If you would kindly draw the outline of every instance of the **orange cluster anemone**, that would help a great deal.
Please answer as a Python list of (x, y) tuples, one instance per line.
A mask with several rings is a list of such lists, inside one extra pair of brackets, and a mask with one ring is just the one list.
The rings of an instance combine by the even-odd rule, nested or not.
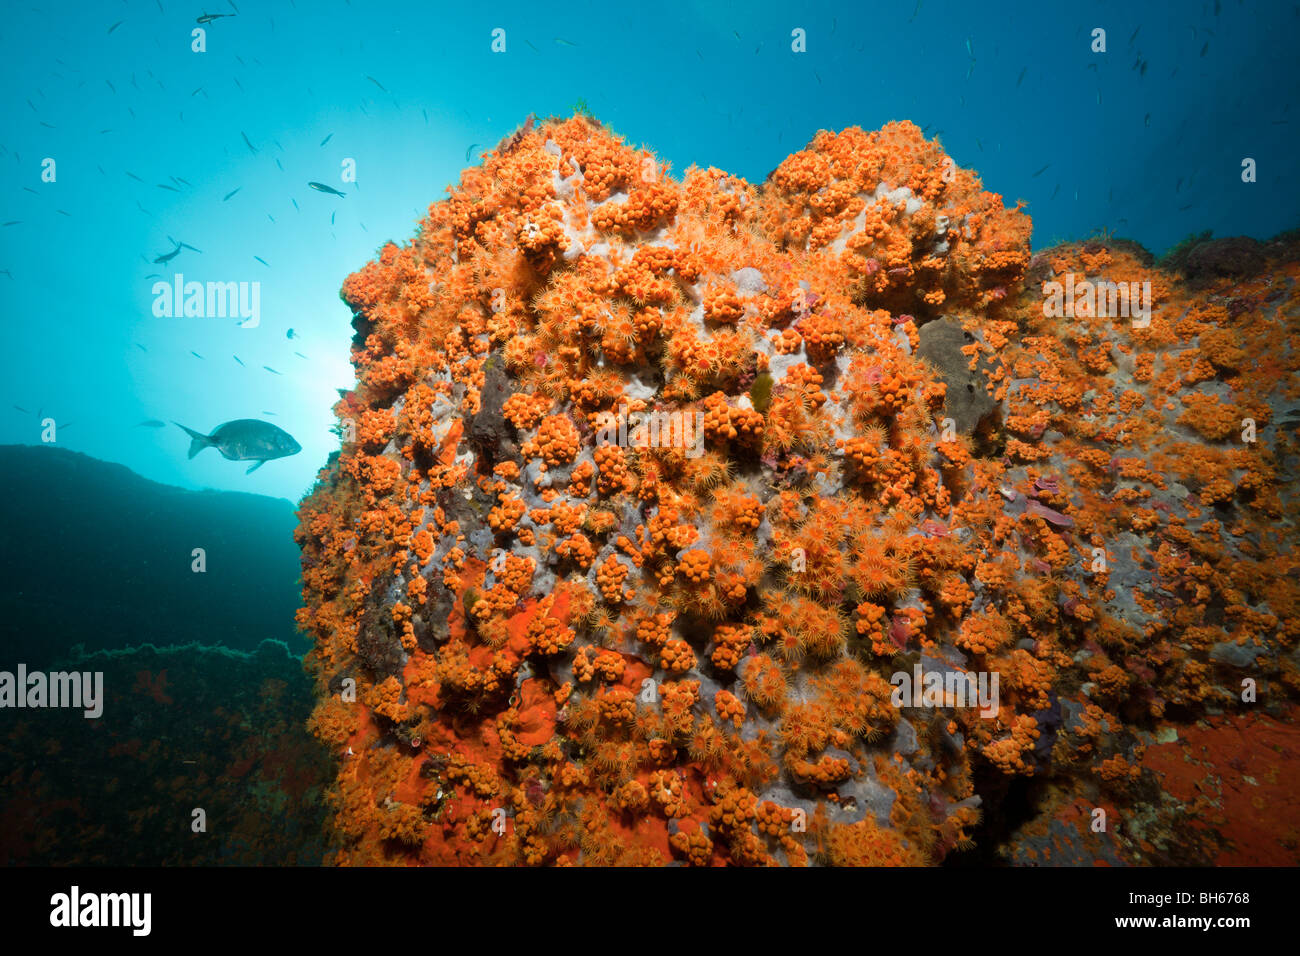
[[(1280, 705), (1300, 691), (1298, 558), (1285, 539), (1298, 505), (1285, 488), (1297, 456), (1296, 259), (1269, 260), (1267, 276), (1226, 278), (1198, 290), (1114, 242), (1075, 243), (1032, 256), (1029, 220), (907, 122), (818, 134), (760, 184), (694, 166), (679, 178), (589, 117), (527, 124), (430, 206), (409, 244), (388, 243), (342, 286), (354, 317), (356, 385), (335, 406), (346, 440), (300, 508), (305, 628), (321, 701), (311, 726), (341, 756), (332, 793), (340, 864), (925, 865), (970, 848), (984, 799), (998, 799), (1013, 778), (1050, 778), (1057, 792), (1123, 813), (1166, 763), (1142, 759), (1168, 720)], [(1146, 320), (1048, 308), (1064, 274), (1145, 290)], [(1243, 680), (1265, 689), (1247, 703)]]

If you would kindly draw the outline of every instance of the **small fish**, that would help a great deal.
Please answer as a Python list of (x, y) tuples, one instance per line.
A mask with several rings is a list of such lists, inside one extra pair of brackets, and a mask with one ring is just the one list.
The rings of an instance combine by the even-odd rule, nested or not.
[(149, 420), (144, 420), (138, 423), (137, 427), (160, 428), (165, 427), (165, 422), (154, 419), (147, 419)]
[(110, 34), (113, 32), (121, 25), (126, 21), (122, 20), (115, 23), (108, 29), (107, 33)]
[(204, 357), (195, 351), (191, 350), (191, 354), (200, 359), (203, 359)]
[(129, 177), (139, 182), (143, 183), (144, 181), (139, 177), (129, 171), (125, 171), (125, 174)]
[(1183, 181), (1183, 177), (1180, 177), (1177, 179), (1175, 193), (1179, 192), (1181, 185)]
[(557, 37), (558, 38), (554, 38), (554, 42), (559, 45), (571, 47), (577, 47), (578, 45), (566, 39)]
[(1044, 172), (1049, 168), (1051, 164), (1047, 164), (1034, 173), (1032, 174), (1031, 178), (1036, 178)]
[(11, 220), (3, 223), (2, 225), (6, 227), (14, 225), (20, 224), (24, 221), (18, 220)]
[(1059, 192), (1060, 184), (1058, 183), (1055, 188), (1049, 199), (1054, 199)]
[(1132, 46), (1136, 39), (1141, 28), (1140, 24), (1133, 32), (1134, 33), (1130, 36), (1129, 45)]
[(235, 361), (242, 367), (246, 367), (244, 363), (240, 360), (238, 356), (232, 356)]
[(473, 151), (479, 144), (475, 143), (470, 145), (467, 149), (465, 155), (465, 161), (470, 163), (471, 159), (471, 155)]
[(1147, 113), (1144, 118), (1144, 126), (1148, 127), (1150, 126), (1151, 114)]
[(387, 93), (388, 92), (384, 86), (377, 80), (371, 76), (367, 75), (364, 77), (371, 82), (382, 91)]
[(275, 413), (273, 412), (263, 410), (262, 414), (267, 415), (274, 417), (277, 417)]
[(968, 57), (974, 58), (972, 40), (969, 36), (966, 40), (966, 46), (968, 53)]
[(285, 171), (278, 156), (275, 160), (277, 166), (281, 171)]
[(335, 225), (336, 210), (331, 212), (331, 225)]
[(533, 44), (529, 40), (525, 39), (525, 43), (532, 49), (536, 52), (540, 52), (537, 47)]
[(1148, 66), (1148, 62), (1144, 60), (1141, 67), (1140, 71), (1140, 75), (1144, 76), (1147, 71)]
[(307, 356), (306, 356), (300, 352), (294, 351), (294, 355), (301, 358), (305, 360), (307, 359)]
[(13, 405), (12, 407), (22, 413), (26, 414), (30, 414), (29, 410), (17, 405)]
[(1018, 88), (1021, 84), (1026, 74), (1027, 67), (1021, 69), (1016, 85)]
[(116, 92), (115, 88), (109, 80), (105, 79), (106, 84), (108, 85), (111, 91), (115, 94)]
[(980, 152), (983, 152), (983, 148), (982, 144), (978, 138), (975, 139), (976, 144)]
[(1199, 56), (1201, 57), (1205, 57), (1208, 51), (1209, 44), (1207, 40), (1201, 50)]
[(307, 183), (309, 187), (321, 192), (337, 196), (342, 198), (346, 198), (346, 194), (334, 188), (324, 184), (312, 181)]
[(286, 337), (291, 340), (298, 336), (293, 328), (289, 328), (286, 333)]
[(237, 187), (237, 188), (228, 193), (224, 196), (222, 202), (227, 201), (240, 191), (243, 187)]
[(253, 145), (245, 133), (241, 130), (241, 136), (246, 145), (252, 153), (256, 154), (257, 150)]
[(205, 13), (196, 19), (196, 23), (202, 25), (214, 22), (216, 19), (230, 17), (234, 16), (234, 14), (209, 14)]
[(332, 137), (334, 133), (331, 133), (322, 140), (320, 144), (322, 147), (327, 144)]
[(274, 369), (268, 366), (263, 365), (263, 368), (268, 371), (274, 374), (279, 375), (283, 374)]
[(163, 264), (169, 262), (179, 254), (182, 248), (182, 243), (176, 243), (176, 248), (171, 252), (166, 254), (162, 254), (153, 260), (154, 264)]
[(254, 257), (252, 257), (265, 266), (269, 268), (269, 264), (265, 260), (258, 256), (254, 255)]
[(291, 435), (274, 425), (258, 420), (242, 419), (227, 422), (217, 427), (209, 436), (177, 423), (191, 438), (188, 456), (191, 460), (207, 447), (214, 447), (227, 460), (244, 461), (251, 460), (255, 462), (245, 473), (251, 473), (267, 461), (294, 455), (301, 451), (301, 447)]
[(295, 199), (291, 197), (291, 201), (294, 206), (296, 210), (300, 211), (300, 208)]
[(144, 346), (139, 343), (135, 343), (137, 347), (138, 348), (142, 351), (147, 353), (149, 351)]

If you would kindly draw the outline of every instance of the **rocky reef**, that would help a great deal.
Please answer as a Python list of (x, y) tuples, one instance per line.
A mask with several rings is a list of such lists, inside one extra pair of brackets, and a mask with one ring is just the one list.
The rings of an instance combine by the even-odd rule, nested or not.
[(1128, 242), (1103, 239), (1030, 254), (1030, 221), (909, 123), (820, 133), (757, 186), (712, 167), (673, 177), (657, 157), (582, 116), (522, 126), (430, 207), (411, 243), (387, 245), (342, 287), (354, 315), (357, 386), (336, 404), (343, 444), (300, 509), (304, 608), (319, 699), (310, 725), (339, 761), (331, 796), (340, 864), (920, 864), (977, 859), (1016, 862), (1233, 862), (1237, 847), (1297, 861), (1295, 804), (1263, 804), (1252, 842), (1231, 833), (1254, 801), (1184, 784), (1246, 737), (1272, 756), (1270, 787), (1286, 792), (1300, 626), (1294, 531), (1297, 448), (1296, 257), (1273, 245), (1243, 272), (1198, 264), (1195, 288)]
[(325, 789), (333, 772), (328, 753), (304, 728), (313, 704), (311, 682), (286, 644), (268, 639), (249, 652), (192, 644), (162, 647), (150, 645), (63, 655), (52, 663), (59, 672), (102, 674), (101, 715), (88, 720), (81, 709), (7, 710), (0, 751), (0, 862), (7, 866), (270, 866), (319, 865), (326, 851)]

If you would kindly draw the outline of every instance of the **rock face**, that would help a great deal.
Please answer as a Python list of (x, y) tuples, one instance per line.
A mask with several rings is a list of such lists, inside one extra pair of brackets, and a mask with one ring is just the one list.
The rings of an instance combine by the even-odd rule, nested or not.
[[(312, 685), (299, 660), (282, 642), (265, 641), (249, 652), (189, 644), (160, 648), (151, 645), (73, 654), (51, 664), (55, 672), (102, 674), (101, 715), (89, 720), (79, 708), (47, 708), (35, 719), (5, 720), (0, 733), (0, 864), (7, 866), (320, 866), (327, 847), (325, 787), (333, 775), (333, 763), (306, 726), (313, 704)], [(196, 803), (204, 811), (202, 839), (194, 831)]]
[[(1277, 493), (1272, 463), (1294, 453), (1295, 436), (1268, 423), (1294, 368), (1277, 299), (1238, 314), (1197, 299), (1120, 249), (1069, 247), (1043, 252), (1043, 278), (1064, 274), (1152, 283), (1152, 321), (1047, 316), (1038, 287), (1024, 290), (1030, 223), (906, 123), (820, 134), (757, 187), (712, 168), (669, 179), (656, 159), (580, 117), (522, 128), (428, 211), (411, 245), (390, 245), (343, 286), (357, 317), (353, 356), (360, 384), (335, 407), (349, 439), (300, 510), (306, 628), (320, 695), (312, 727), (343, 758), (333, 796), (342, 862), (919, 864), (969, 848), (984, 799), (1033, 774), (1120, 814), (1143, 798), (1142, 733), (1166, 716), (1240, 706), (1241, 665), (1285, 694), (1280, 652), (1300, 634), (1293, 556), (1279, 547), (1291, 508)], [(945, 416), (997, 432), (978, 445), (941, 427)], [(1263, 649), (1251, 662), (1210, 648), (1251, 639)], [(1259, 424), (1254, 444), (1233, 443), (1244, 416)], [(1255, 358), (1280, 357), (1261, 375)]]
[(1188, 253), (1185, 266), (1185, 273), (1189, 279), (1210, 279), (1226, 277), (1242, 277), (1257, 274), (1263, 268), (1264, 258), (1259, 242), (1245, 235), (1211, 240), (1198, 244)]
[[(190, 641), (245, 650), (255, 649), (264, 638), (282, 640), (301, 655), (307, 646), (296, 628), (298, 550), (292, 538), (296, 522), (293, 504), (284, 499), (234, 492), (192, 491), (150, 481), (122, 466), (56, 447), (0, 446), (0, 470), (5, 475), (0, 511), (0, 646), (8, 653), (7, 667), (21, 661), (36, 669), (74, 651), (124, 648), (150, 642), (161, 646)], [(205, 571), (194, 573), (195, 548), (204, 549)], [(78, 573), (76, 555), (90, 562)]]
[(971, 333), (964, 331), (960, 323), (951, 319), (943, 318), (926, 323), (919, 331), (920, 345), (917, 354), (935, 368), (946, 388), (944, 413), (953, 419), (956, 430), (965, 435), (973, 434), (981, 423), (988, 424), (990, 417), (1000, 406), (990, 393), (987, 379), (980, 369), (972, 370), (962, 347), (976, 340)]

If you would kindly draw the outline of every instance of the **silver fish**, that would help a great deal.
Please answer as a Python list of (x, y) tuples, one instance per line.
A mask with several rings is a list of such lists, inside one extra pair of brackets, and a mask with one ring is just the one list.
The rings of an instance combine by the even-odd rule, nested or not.
[(227, 460), (251, 460), (255, 463), (245, 472), (250, 474), (267, 461), (297, 454), (301, 449), (299, 443), (289, 434), (273, 424), (253, 419), (241, 419), (227, 422), (219, 426), (208, 436), (177, 423), (192, 438), (188, 456), (191, 460), (206, 447), (215, 447)]

